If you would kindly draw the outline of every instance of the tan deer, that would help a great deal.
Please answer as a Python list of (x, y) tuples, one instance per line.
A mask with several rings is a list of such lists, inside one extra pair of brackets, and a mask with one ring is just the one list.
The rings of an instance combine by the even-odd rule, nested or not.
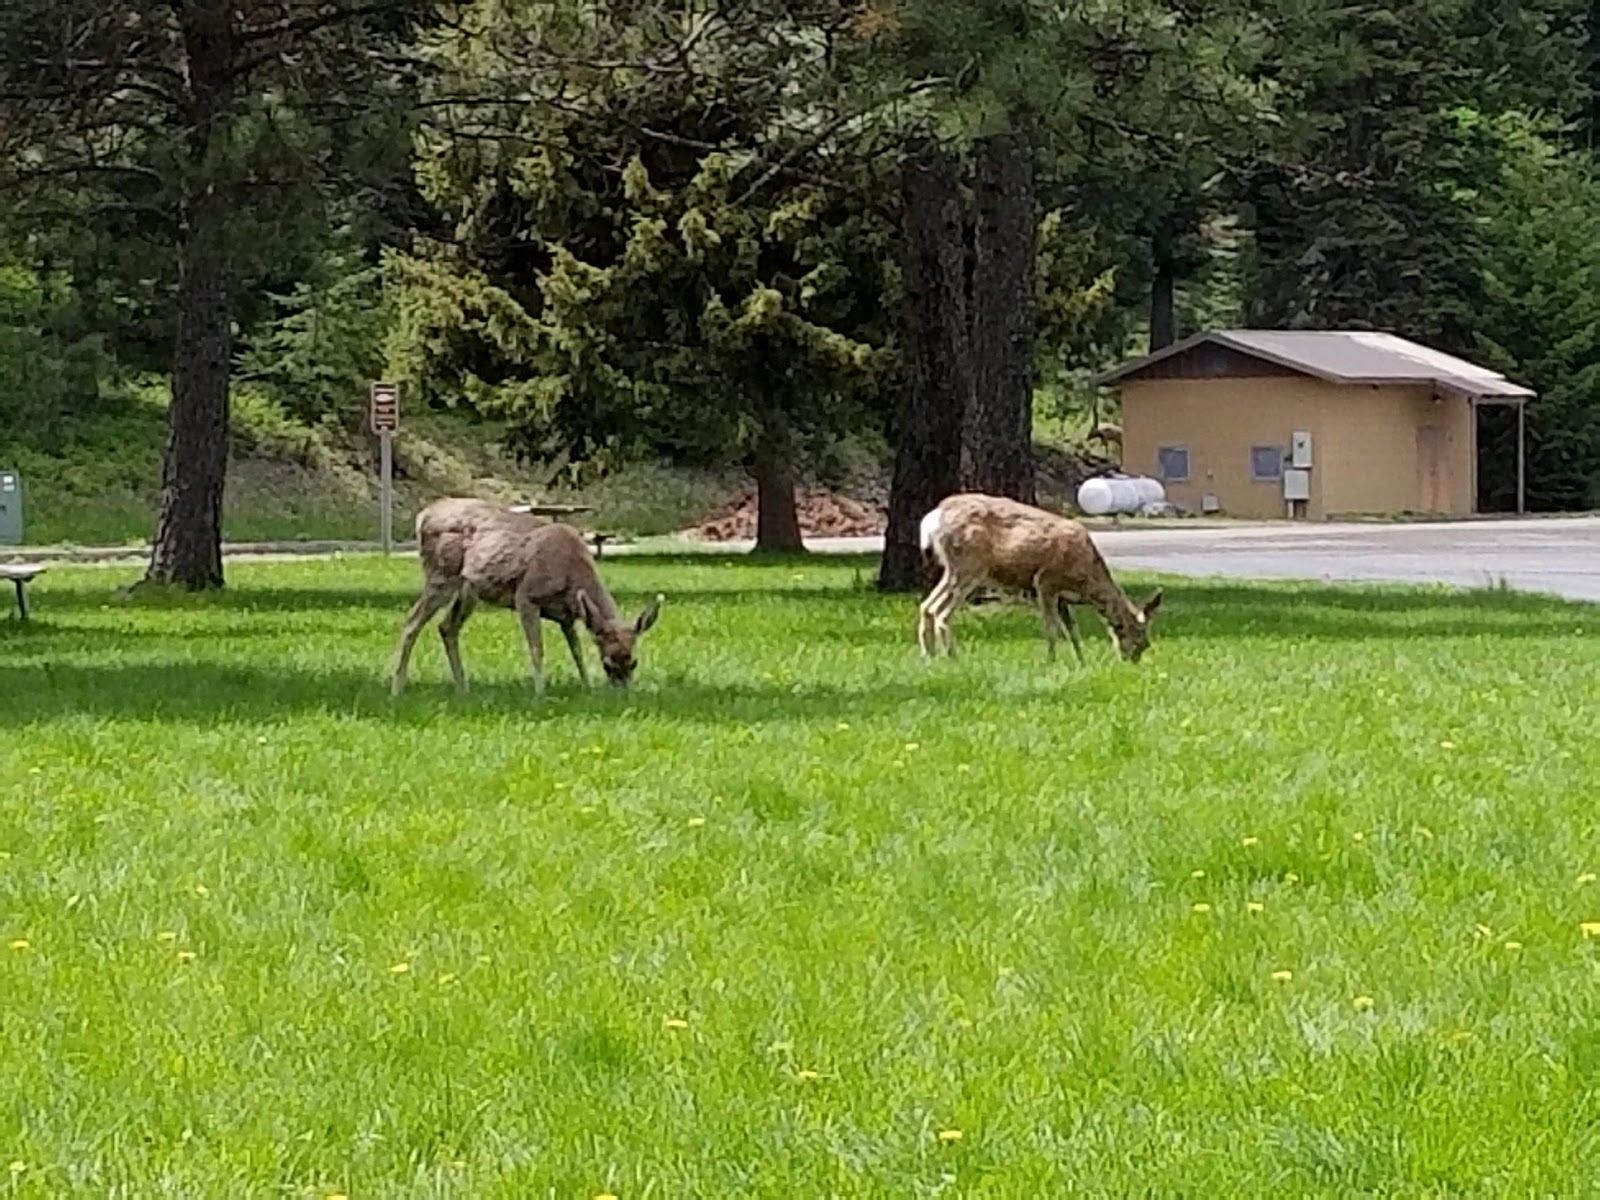
[(1041, 613), (1050, 659), (1054, 659), (1060, 632), (1067, 633), (1081, 665), (1084, 660), (1081, 641), (1068, 605), (1089, 603), (1101, 614), (1121, 655), (1135, 662), (1149, 645), (1150, 622), (1162, 599), (1159, 590), (1137, 607), (1116, 584), (1086, 528), (1079, 522), (1001, 497), (970, 493), (949, 496), (923, 518), (920, 528), (921, 545), (943, 567), (943, 575), (919, 607), (918, 642), (925, 658), (942, 646), (948, 655), (955, 653), (949, 618), (974, 590), (986, 583), (1002, 588), (1034, 592)]
[(390, 685), (397, 696), (405, 687), (409, 657), (418, 634), (436, 612), (450, 604), (439, 628), (455, 687), (465, 692), (467, 684), (458, 646), (461, 628), (479, 602), (510, 608), (518, 615), (527, 644), (535, 692), (544, 693), (542, 621), (551, 620), (561, 627), (583, 684), (590, 682), (575, 625), (582, 621), (598, 647), (606, 675), (615, 686), (627, 686), (636, 668), (636, 640), (655, 623), (664, 597), (658, 595), (631, 625), (622, 620), (615, 602), (598, 577), (591, 554), (580, 533), (568, 526), (476, 499), (446, 498), (431, 502), (416, 518), (419, 552), (425, 574), (424, 590), (405, 618)]

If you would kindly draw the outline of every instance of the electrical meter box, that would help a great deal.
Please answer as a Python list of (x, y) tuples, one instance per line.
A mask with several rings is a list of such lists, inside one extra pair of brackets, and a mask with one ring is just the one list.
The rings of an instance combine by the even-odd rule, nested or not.
[(21, 545), (23, 533), (23, 502), (20, 476), (14, 471), (0, 470), (0, 544)]

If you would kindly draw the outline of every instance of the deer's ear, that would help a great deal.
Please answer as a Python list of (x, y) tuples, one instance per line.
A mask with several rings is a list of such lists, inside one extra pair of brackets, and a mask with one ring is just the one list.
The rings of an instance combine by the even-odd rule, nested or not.
[(635, 635), (642, 634), (652, 627), (658, 619), (660, 607), (664, 602), (664, 595), (658, 594), (653, 601), (639, 616), (635, 624)]
[(573, 591), (573, 603), (579, 617), (586, 625), (591, 625), (593, 621), (593, 610), (586, 593), (582, 589)]
[(1163, 596), (1163, 591), (1159, 589), (1144, 602), (1140, 609), (1147, 621), (1157, 610), (1161, 604)]

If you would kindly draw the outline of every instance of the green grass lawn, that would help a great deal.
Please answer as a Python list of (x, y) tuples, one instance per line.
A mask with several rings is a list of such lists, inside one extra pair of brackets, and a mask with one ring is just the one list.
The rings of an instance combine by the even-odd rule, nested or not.
[(546, 635), (551, 692), (542, 706), (527, 691), (521, 640), (508, 613), (477, 616), (463, 638), (472, 695), (451, 695), (437, 637), (420, 642), (409, 693), (391, 702), (383, 677), (418, 571), (406, 560), (233, 565), (227, 595), (203, 601), (116, 601), (127, 572), (59, 570), (39, 582), (34, 626), (0, 623), (0, 1192), (25, 1196), (716, 1197), (1588, 1193), (1600, 1166), (1600, 746), (1600, 614), (1517, 595), (1170, 582), (1152, 650), (1136, 668), (1117, 662), (1096, 625), (1088, 668), (1046, 663), (1034, 615), (1016, 608), (958, 614), (962, 658), (926, 667), (915, 655), (914, 600), (873, 595), (868, 564), (838, 559), (761, 566), (710, 557), (602, 563), (629, 613), (658, 588), (670, 596), (631, 695), (578, 691), (558, 633)]

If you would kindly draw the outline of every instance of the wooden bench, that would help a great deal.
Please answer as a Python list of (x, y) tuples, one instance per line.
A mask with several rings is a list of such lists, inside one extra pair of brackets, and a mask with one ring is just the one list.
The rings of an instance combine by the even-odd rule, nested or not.
[(48, 568), (43, 564), (21, 564), (0, 564), (0, 581), (9, 581), (14, 584), (19, 618), (25, 622), (29, 615), (25, 587)]

